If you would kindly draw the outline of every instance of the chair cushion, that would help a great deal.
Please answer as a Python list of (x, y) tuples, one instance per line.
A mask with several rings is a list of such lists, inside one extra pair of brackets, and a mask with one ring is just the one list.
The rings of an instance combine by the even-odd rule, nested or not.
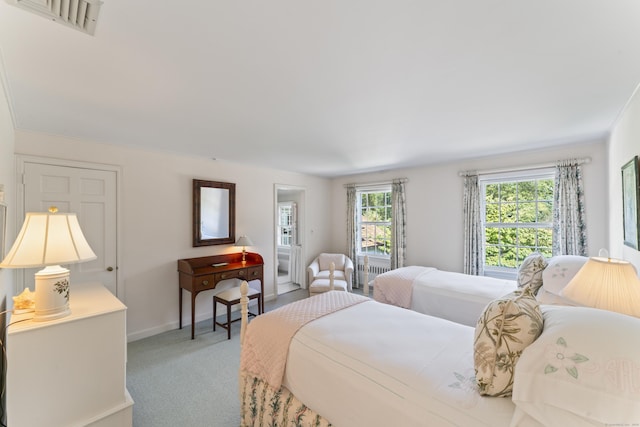
[[(234, 287), (221, 292), (215, 295), (217, 298), (228, 302), (236, 300), (241, 297), (240, 287)], [(249, 287), (247, 296), (249, 297), (255, 295), (260, 294), (260, 291), (254, 288)]]
[(334, 264), (335, 270), (344, 270), (345, 266), (345, 254), (333, 254), (323, 253), (318, 256), (318, 261), (320, 270), (330, 270), (330, 265), (332, 261)]
[[(328, 270), (324, 271), (320, 271), (315, 277), (315, 279), (325, 279), (328, 281), (330, 273), (330, 272), (331, 271)], [(338, 270), (334, 270), (334, 280), (345, 280), (345, 272), (343, 271)]]
[[(330, 290), (330, 284), (328, 279), (315, 279), (309, 287), (310, 292), (315, 293), (326, 292)], [(346, 281), (342, 280), (334, 280), (334, 290), (340, 290), (347, 291), (347, 285)]]
[(528, 286), (489, 303), (479, 319), (475, 330), (474, 349), (474, 364), (479, 392), (483, 395), (501, 397), (508, 397), (512, 393), (516, 363), (525, 348), (536, 340), (543, 330), (543, 317), (536, 299)]

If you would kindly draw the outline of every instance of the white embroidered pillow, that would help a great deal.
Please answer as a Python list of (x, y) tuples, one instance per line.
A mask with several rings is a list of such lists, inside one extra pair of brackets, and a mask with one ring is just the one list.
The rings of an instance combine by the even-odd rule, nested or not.
[(517, 365), (512, 399), (516, 406), (543, 425), (636, 425), (640, 420), (640, 319), (613, 312), (583, 307), (543, 306), (544, 329), (540, 337), (524, 351)]
[(476, 326), (474, 344), (474, 364), (478, 389), (481, 395), (500, 397), (507, 397), (511, 395), (514, 380), (515, 366), (523, 350), (529, 345), (535, 341), (542, 331), (543, 325), (543, 318), (537, 301), (530, 288), (525, 288), (489, 303), (480, 317)]
[(561, 291), (582, 267), (588, 259), (588, 257), (573, 255), (561, 255), (559, 256), (555, 256), (550, 259), (547, 266), (542, 273), (543, 285), (544, 289), (549, 292), (556, 295), (561, 296)]

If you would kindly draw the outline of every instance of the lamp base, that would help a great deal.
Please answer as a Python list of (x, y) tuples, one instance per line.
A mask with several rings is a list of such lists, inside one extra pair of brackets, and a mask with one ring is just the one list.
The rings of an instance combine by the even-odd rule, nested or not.
[(69, 299), (69, 270), (58, 265), (46, 267), (35, 274), (35, 314), (33, 318), (34, 321), (48, 321), (65, 317), (71, 313), (68, 303)]

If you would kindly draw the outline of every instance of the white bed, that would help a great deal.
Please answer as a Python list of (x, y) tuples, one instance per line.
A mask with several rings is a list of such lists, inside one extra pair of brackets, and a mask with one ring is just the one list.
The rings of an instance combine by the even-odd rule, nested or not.
[(499, 279), (482, 276), (473, 276), (454, 272), (442, 271), (432, 267), (408, 266), (381, 274), (374, 279), (373, 288), (373, 297), (377, 301), (398, 306), (470, 326), (474, 326), (482, 311), (489, 302), (512, 292), (517, 288), (516, 281)]
[[(241, 426), (334, 426), (338, 427), (471, 426), (505, 427), (634, 425), (640, 422), (640, 344), (640, 320), (619, 314), (586, 308), (550, 306), (540, 306), (544, 317), (544, 329), (538, 339), (525, 348), (517, 364), (512, 398), (485, 397), (478, 394), (474, 372), (474, 328), (363, 298), (350, 306), (328, 313), (299, 327), (287, 341), (285, 352), (286, 367), (271, 381), (255, 375), (245, 362), (249, 352), (264, 357), (265, 366), (272, 366), (274, 349), (269, 338), (266, 351), (252, 346), (264, 332), (290, 328), (291, 314), (278, 313), (287, 307), (307, 303), (300, 301), (257, 317), (247, 326), (244, 312), (240, 378)], [(334, 291), (303, 300), (326, 301), (334, 295), (347, 293)], [(571, 366), (557, 358), (559, 354), (573, 361)]]
[[(481, 397), (476, 390), (473, 361), (473, 328), (391, 306), (368, 301), (320, 318), (300, 329), (291, 342), (283, 385), (304, 403), (337, 426), (509, 426), (514, 412), (512, 400)], [(533, 422), (524, 425), (540, 425)]]

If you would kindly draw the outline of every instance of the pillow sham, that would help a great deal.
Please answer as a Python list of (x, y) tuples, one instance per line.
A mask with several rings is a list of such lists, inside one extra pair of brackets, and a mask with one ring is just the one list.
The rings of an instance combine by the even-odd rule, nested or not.
[(556, 295), (549, 292), (545, 290), (544, 286), (540, 288), (536, 295), (536, 298), (541, 305), (556, 305), (575, 306), (579, 305), (572, 301), (561, 296)]
[(478, 389), (481, 395), (500, 397), (507, 397), (511, 395), (514, 379), (515, 366), (523, 350), (539, 336), (543, 327), (543, 320), (539, 305), (530, 287), (526, 287), (489, 303), (480, 317), (476, 326), (474, 338), (474, 365)]
[(544, 256), (539, 253), (535, 252), (525, 258), (518, 270), (517, 279), (517, 285), (519, 289), (527, 286), (530, 287), (535, 295), (543, 284), (543, 280), (542, 276), (544, 271), (548, 264)]
[(515, 380), (512, 398), (517, 407), (544, 425), (633, 425), (639, 423), (640, 417), (640, 319), (608, 311), (582, 307), (543, 306), (544, 329), (540, 337), (524, 351), (515, 369)]
[(588, 259), (588, 257), (573, 255), (561, 255), (559, 256), (555, 256), (550, 259), (547, 266), (544, 270), (542, 274), (543, 285), (544, 289), (551, 293), (559, 296), (562, 290), (582, 267)]

